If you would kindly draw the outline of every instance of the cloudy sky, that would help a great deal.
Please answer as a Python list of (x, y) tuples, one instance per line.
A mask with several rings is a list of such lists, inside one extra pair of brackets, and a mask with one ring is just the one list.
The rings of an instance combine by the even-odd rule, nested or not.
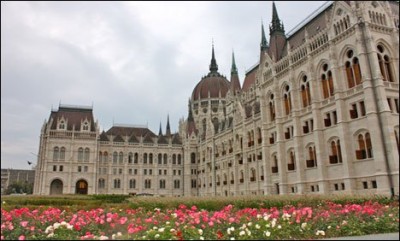
[[(229, 78), (233, 50), (242, 85), (246, 70), (257, 64), (261, 34), (261, 23), (263, 23), (268, 39), (272, 10), (272, 1), (198, 2), (68, 2), (13, 2), (1, 1), (1, 168), (30, 169), (27, 160), (36, 164), (41, 126), (49, 117), (52, 108), (57, 109), (61, 103), (66, 105), (93, 106), (94, 115), (103, 130), (107, 130), (114, 124), (147, 125), (149, 129), (158, 134), (160, 123), (164, 134), (168, 114), (172, 132), (177, 132), (179, 120), (187, 117), (188, 101), (195, 86), (209, 71), (213, 41), (219, 72)], [(277, 10), (287, 33), (326, 2), (322, 1), (275, 1)]]

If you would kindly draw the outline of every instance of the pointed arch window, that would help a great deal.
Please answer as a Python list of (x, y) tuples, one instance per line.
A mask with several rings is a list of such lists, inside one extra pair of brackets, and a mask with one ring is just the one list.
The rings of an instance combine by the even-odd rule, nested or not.
[(369, 132), (364, 132), (366, 133), (361, 133), (357, 136), (358, 144), (358, 150), (356, 150), (356, 157), (359, 161), (361, 159), (372, 158), (373, 156), (372, 145), (370, 136)]
[(136, 187), (136, 180), (134, 179), (130, 179), (129, 184), (129, 188), (131, 189), (135, 189)]
[(395, 80), (394, 75), (394, 71), (392, 65), (390, 56), (387, 53), (382, 45), (378, 45), (377, 47), (378, 51), (377, 55), (380, 69), (382, 76), (383, 81), (394, 82)]
[(107, 163), (108, 161), (108, 152), (104, 152), (103, 155), (103, 163)]
[(348, 88), (353, 88), (353, 87), (358, 85), (361, 84), (362, 79), (360, 67), (358, 58), (356, 57), (354, 57), (354, 53), (352, 50), (348, 50), (346, 54), (347, 58), (347, 60), (345, 63), (346, 75), (348, 84)]
[(66, 151), (65, 147), (61, 147), (60, 152), (59, 160), (60, 159), (62, 161), (66, 160), (65, 159), (65, 151)]
[(256, 170), (253, 168), (252, 167), (250, 174), (250, 181), (253, 182), (256, 180)]
[(292, 149), (289, 153), (288, 171), (289, 170), (291, 171), (296, 170), (295, 159), (295, 154), (293, 150)]
[(292, 109), (291, 98), (290, 88), (289, 85), (286, 85), (284, 88), (283, 98), (285, 109), (285, 114), (288, 115), (289, 115)]
[(63, 130), (67, 129), (64, 127), (66, 127), (65, 122), (66, 121), (62, 120), (59, 122), (58, 129)]
[(118, 154), (117, 152), (113, 152), (113, 164), (117, 164)]
[(242, 169), (240, 172), (240, 181), (239, 179), (240, 183), (242, 183), (244, 182), (244, 173)]
[(84, 157), (84, 151), (82, 147), (81, 146), (78, 150), (78, 161), (83, 161)]
[(119, 179), (114, 179), (114, 188), (118, 189), (121, 188), (121, 180)]
[(100, 189), (104, 189), (105, 187), (105, 179), (101, 178), (98, 180), (98, 188)]
[(304, 75), (302, 78), (301, 88), (301, 92), (303, 107), (306, 107), (311, 105), (311, 101), (310, 86), (310, 82), (307, 77), (307, 76)]
[(53, 154), (53, 161), (58, 161), (59, 160), (60, 150), (59, 152), (59, 147), (54, 147)]
[(307, 168), (310, 168), (317, 167), (317, 160), (316, 156), (315, 145), (314, 147), (313, 145), (308, 147), (308, 159), (306, 160), (306, 164)]
[(90, 149), (89, 148), (85, 148), (84, 155), (84, 161), (87, 162), (89, 161), (90, 155)]
[(330, 148), (329, 163), (331, 164), (342, 163), (342, 158), (340, 142), (339, 140), (334, 140), (330, 142)]
[(271, 169), (272, 169), (272, 173), (278, 173), (279, 169), (278, 168), (278, 163), (277, 154), (274, 154), (272, 157), (273, 163)]
[(270, 96), (269, 104), (270, 120), (270, 121), (274, 121), (276, 117), (275, 112), (275, 105), (274, 96), (272, 93)]
[(162, 178), (159, 182), (159, 186), (161, 186), (158, 188), (162, 189), (165, 189), (166, 187), (166, 181), (163, 179)]
[(323, 97), (324, 99), (328, 98), (332, 96), (333, 96), (334, 90), (333, 81), (332, 72), (329, 68), (328, 64), (324, 64), (322, 68), (322, 73), (321, 78)]
[(119, 159), (118, 157), (119, 164), (122, 164), (123, 162), (123, 152), (120, 152), (119, 155)]

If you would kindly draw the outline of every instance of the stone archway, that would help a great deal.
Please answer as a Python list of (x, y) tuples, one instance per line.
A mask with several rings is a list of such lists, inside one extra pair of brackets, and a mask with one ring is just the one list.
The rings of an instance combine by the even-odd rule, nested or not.
[(50, 187), (50, 195), (54, 195), (63, 194), (63, 183), (60, 179), (56, 179), (52, 181)]
[(88, 192), (88, 185), (87, 181), (86, 181), (82, 179), (81, 179), (77, 181), (76, 186), (76, 194), (87, 194)]

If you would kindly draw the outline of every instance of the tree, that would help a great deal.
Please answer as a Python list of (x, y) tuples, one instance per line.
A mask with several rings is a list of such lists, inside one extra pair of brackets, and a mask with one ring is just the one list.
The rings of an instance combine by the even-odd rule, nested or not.
[(20, 193), (32, 194), (33, 192), (33, 183), (29, 183), (26, 181), (18, 181), (11, 183), (4, 192), (5, 194)]

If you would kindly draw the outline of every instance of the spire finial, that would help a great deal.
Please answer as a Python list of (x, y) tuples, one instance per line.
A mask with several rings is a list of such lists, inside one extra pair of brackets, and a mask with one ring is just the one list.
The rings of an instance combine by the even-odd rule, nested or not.
[(285, 33), (284, 32), (284, 27), (280, 20), (276, 9), (275, 3), (273, 0), (273, 8), (272, 19), (270, 27), (270, 34), (271, 34), (276, 31)]
[(216, 61), (214, 51), (214, 43), (212, 39), (212, 56), (211, 63), (209, 68), (211, 72), (216, 72), (218, 71), (218, 67)]
[(169, 120), (169, 115), (168, 113), (167, 119), (166, 134), (167, 136), (171, 135), (170, 125)]
[(235, 61), (234, 52), (232, 48), (232, 62), (231, 71), (231, 75), (235, 74), (237, 75), (238, 73)]
[(162, 133), (162, 129), (161, 122), (160, 120), (159, 134), (157, 135), (162, 136), (163, 134)]
[(263, 51), (267, 49), (268, 47), (268, 43), (266, 39), (265, 34), (263, 23), (261, 21), (261, 25), (262, 37), (260, 47), (261, 45), (261, 51)]

